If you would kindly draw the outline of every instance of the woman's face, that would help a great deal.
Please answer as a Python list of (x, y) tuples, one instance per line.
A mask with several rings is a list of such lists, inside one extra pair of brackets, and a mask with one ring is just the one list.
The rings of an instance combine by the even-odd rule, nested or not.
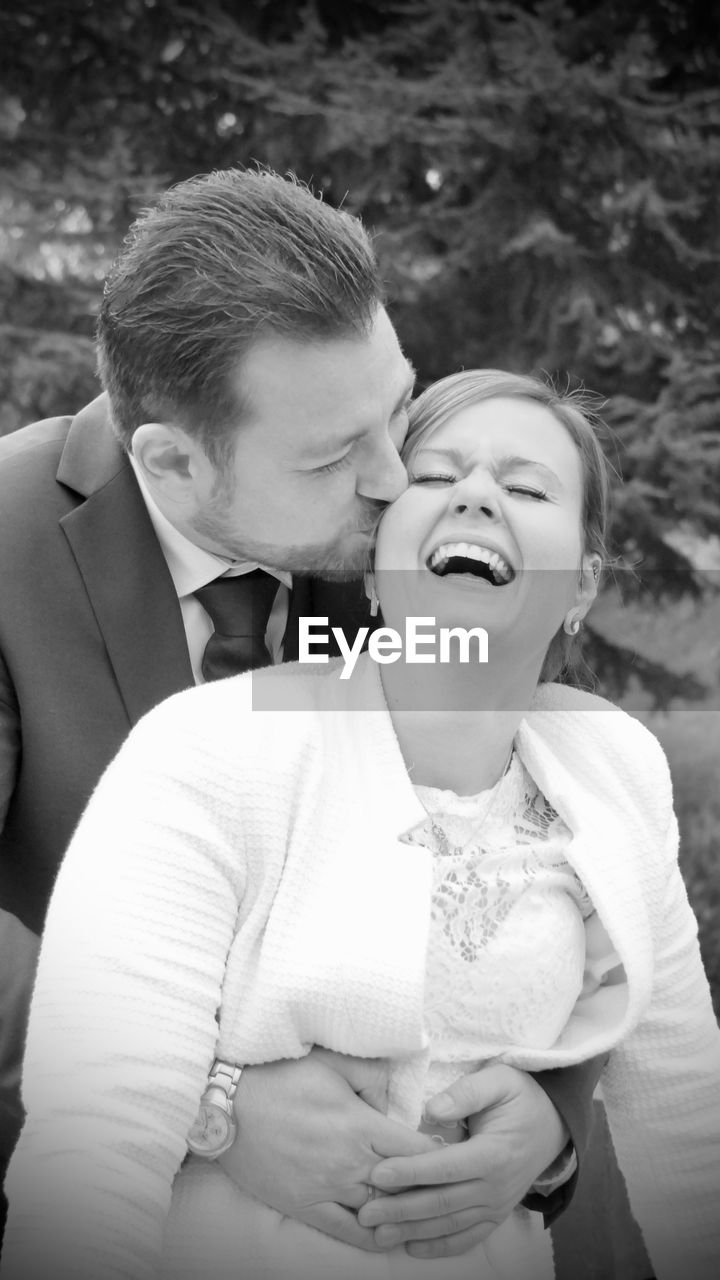
[(437, 626), (484, 627), (488, 632), (490, 670), (494, 654), (511, 652), (515, 660), (543, 656), (569, 609), (588, 602), (594, 592), (588, 557), (581, 586), (583, 477), (580, 456), (569, 433), (546, 407), (529, 400), (500, 396), (461, 410), (422, 443), (409, 464), (409, 487), (383, 516), (378, 533), (375, 561), (377, 589), (385, 623), (402, 631), (406, 616), (435, 617)]

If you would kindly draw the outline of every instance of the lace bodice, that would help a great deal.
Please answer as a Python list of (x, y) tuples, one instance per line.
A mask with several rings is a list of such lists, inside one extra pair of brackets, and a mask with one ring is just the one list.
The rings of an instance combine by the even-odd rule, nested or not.
[(427, 1091), (438, 1090), (462, 1073), (514, 1046), (547, 1047), (554, 1043), (565, 1024), (582, 989), (585, 951), (584, 919), (594, 910), (581, 882), (564, 857), (571, 833), (529, 776), (515, 753), (504, 776), (492, 789), (470, 797), (423, 786), (414, 788), (429, 817), (405, 839), (428, 847), (433, 853), (434, 880), (426, 984), (425, 1013), (433, 1063)]

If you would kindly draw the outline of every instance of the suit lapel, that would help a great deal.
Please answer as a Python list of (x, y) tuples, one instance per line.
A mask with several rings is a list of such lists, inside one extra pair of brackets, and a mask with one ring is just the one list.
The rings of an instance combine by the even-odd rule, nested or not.
[[(110, 426), (107, 396), (103, 394), (78, 414), (72, 422), (56, 478), (86, 500), (60, 521), (82, 576), (131, 724), (164, 698), (194, 684), (181, 613), (171, 577), (127, 458), (119, 447)], [(368, 605), (361, 580), (337, 583), (299, 577), (293, 584), (284, 642), (284, 661), (298, 660), (298, 621), (301, 616), (328, 616), (328, 629), (340, 625), (351, 643), (359, 627), (369, 624)], [(331, 635), (329, 647), (330, 656), (338, 656), (340, 650)]]
[(103, 395), (73, 420), (58, 472), (58, 480), (83, 495), (86, 500), (60, 521), (85, 585), (131, 724), (164, 698), (194, 684), (179, 604), (171, 577), (129, 463), (112, 435)]

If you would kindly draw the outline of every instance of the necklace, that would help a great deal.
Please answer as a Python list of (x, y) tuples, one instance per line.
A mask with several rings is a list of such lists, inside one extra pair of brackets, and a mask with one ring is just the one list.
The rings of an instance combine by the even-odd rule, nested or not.
[[(515, 758), (514, 743), (510, 749), (502, 774), (493, 786), (472, 796), (458, 796), (452, 789), (431, 787), (418, 784), (415, 788), (417, 798), (426, 810), (427, 816), (425, 820), (400, 837), (403, 843), (420, 845), (437, 851), (440, 855), (461, 854), (472, 844), (477, 843), (478, 835), (487, 825), (506, 789), (503, 785)], [(451, 803), (458, 800), (472, 810), (479, 800), (490, 793), (489, 802), (477, 816), (472, 817), (472, 835), (461, 845), (454, 844), (449, 833), (438, 820), (437, 814), (442, 811), (442, 797), (449, 797)], [(436, 806), (431, 803), (434, 795), (441, 802)]]

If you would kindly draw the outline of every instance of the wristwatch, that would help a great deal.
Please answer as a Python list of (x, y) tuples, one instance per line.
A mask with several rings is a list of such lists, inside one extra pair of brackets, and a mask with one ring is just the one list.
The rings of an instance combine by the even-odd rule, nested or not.
[(197, 1116), (187, 1138), (188, 1150), (196, 1155), (212, 1160), (216, 1159), (231, 1147), (237, 1134), (237, 1125), (234, 1114), (233, 1104), (243, 1067), (216, 1059), (210, 1071), (207, 1084), (201, 1099)]

